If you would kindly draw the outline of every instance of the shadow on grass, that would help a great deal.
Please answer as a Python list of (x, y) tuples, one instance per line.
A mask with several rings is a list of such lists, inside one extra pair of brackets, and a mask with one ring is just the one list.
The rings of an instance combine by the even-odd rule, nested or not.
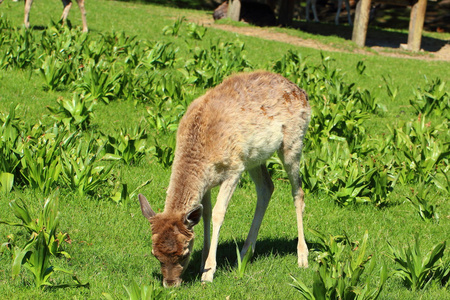
[[(297, 255), (297, 246), (298, 238), (293, 239), (267, 239), (257, 240), (256, 250), (253, 256), (252, 261), (266, 256), (270, 254), (276, 256)], [(220, 243), (218, 247), (216, 260), (217, 262), (217, 270), (232, 268), (236, 268), (236, 262), (237, 258), (236, 251), (236, 245), (233, 240), (228, 242)], [(200, 282), (201, 278), (200, 270), (201, 260), (201, 250), (193, 252), (188, 268), (183, 276), (183, 281), (187, 283)], [(240, 251), (244, 243), (244, 240), (236, 240)], [(309, 249), (314, 248), (315, 244), (307, 243)], [(156, 276), (162, 280), (162, 275)]]
[[(407, 44), (408, 40), (408, 33), (397, 32), (391, 31), (377, 27), (369, 27), (366, 39), (366, 46), (371, 47), (376, 46), (386, 48), (399, 48), (401, 44)], [(336, 25), (332, 23), (295, 22), (294, 21), (293, 28), (315, 35), (330, 36), (336, 36), (348, 40), (352, 40), (352, 35), (353, 27), (346, 25)], [(422, 49), (429, 52), (437, 52), (446, 45), (450, 43), (449, 41), (425, 36), (422, 36), (421, 50)]]

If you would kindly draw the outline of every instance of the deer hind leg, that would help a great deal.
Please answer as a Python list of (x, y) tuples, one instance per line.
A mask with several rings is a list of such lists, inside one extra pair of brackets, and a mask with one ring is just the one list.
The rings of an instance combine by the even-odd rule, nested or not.
[(352, 25), (350, 9), (349, 0), (338, 0), (338, 10), (336, 14), (335, 21), (336, 25), (340, 24), (339, 23), (339, 18), (342, 6), (343, 1), (345, 1), (345, 4), (348, 17), (348, 21), (350, 25)]
[(247, 252), (251, 245), (253, 251), (254, 251), (258, 233), (266, 210), (268, 206), (270, 199), (274, 189), (273, 183), (265, 165), (261, 165), (248, 171), (251, 177), (256, 186), (257, 198), (257, 203), (254, 216), (249, 233), (244, 245), (240, 254), (242, 259)]
[(304, 193), (301, 187), (301, 178), (299, 172), (299, 163), (301, 155), (302, 141), (300, 138), (295, 144), (290, 147), (286, 147), (278, 153), (282, 161), (290, 182), (292, 190), (292, 194), (296, 211), (298, 232), (298, 243), (297, 247), (298, 257), (298, 263), (299, 267), (308, 267), (308, 250), (304, 236), (303, 225), (303, 213), (305, 208), (304, 197)]
[(316, 0), (312, 0), (312, 9), (314, 17), (314, 21), (316, 22), (320, 22), (319, 21), (317, 13), (316, 5), (317, 1)]
[(82, 21), (83, 25), (83, 32), (88, 32), (88, 29), (86, 16), (86, 12), (84, 4), (84, 0), (77, 0), (77, 3), (79, 7), (81, 14)]
[(309, 9), (311, 5), (311, 0), (307, 0), (306, 2), (305, 13), (305, 17), (306, 21), (310, 21), (309, 15), (310, 13), (309, 14)]
[(240, 176), (242, 172), (237, 173), (239, 174), (234, 174), (222, 183), (217, 199), (216, 203), (212, 211), (212, 218), (213, 228), (210, 247), (209, 252), (205, 261), (202, 277), (202, 281), (212, 282), (217, 265), (216, 260), (216, 256), (220, 229), (223, 223), (227, 208), (228, 204), (235, 189), (239, 180)]
[(309, 9), (311, 8), (312, 11), (314, 16), (314, 20), (315, 22), (319, 22), (318, 16), (317, 15), (316, 4), (316, 0), (307, 0), (305, 12), (306, 14), (306, 20), (308, 21), (310, 20), (309, 16), (310, 14)]
[(348, 17), (348, 21), (351, 26), (353, 25), (351, 17), (350, 7), (349, 0), (344, 0), (345, 2), (345, 4), (347, 12)]
[(24, 23), (26, 28), (28, 28), (30, 27), (29, 16), (31, 8), (33, 1), (34, 0), (25, 0), (24, 7)]
[[(77, 3), (79, 7), (81, 14), (82, 21), (83, 25), (83, 32), (88, 32), (87, 22), (86, 17), (86, 12), (84, 4), (84, 0), (77, 0)], [(63, 13), (61, 18), (63, 22), (64, 25), (65, 23), (69, 13), (72, 6), (72, 1), (70, 0), (62, 0), (64, 8)]]
[(63, 24), (66, 24), (66, 20), (70, 11), (72, 5), (72, 1), (70, 0), (62, 0), (63, 6), (64, 6), (63, 13), (61, 17), (61, 19)]
[(201, 269), (199, 270), (203, 271), (204, 267), (210, 248), (211, 233), (210, 226), (212, 212), (211, 199), (211, 194), (209, 190), (204, 196), (202, 200), (203, 210), (203, 214), (204, 236), (204, 242), (202, 252), (202, 260)]

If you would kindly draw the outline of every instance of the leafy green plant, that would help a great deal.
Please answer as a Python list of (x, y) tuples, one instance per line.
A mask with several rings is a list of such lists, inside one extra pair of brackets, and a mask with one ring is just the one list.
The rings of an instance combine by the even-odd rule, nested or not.
[(356, 69), (359, 75), (363, 75), (367, 67), (366, 66), (364, 63), (364, 61), (358, 61), (356, 65)]
[(162, 31), (164, 35), (167, 35), (178, 36), (179, 32), (180, 29), (184, 21), (186, 21), (186, 19), (183, 15), (182, 17), (180, 17), (175, 21), (173, 25), (169, 26), (165, 26)]
[(33, 35), (32, 31), (22, 28), (18, 30), (13, 30), (11, 33), (11, 44), (7, 48), (2, 59), (2, 67), (5, 68), (11, 67), (18, 68), (25, 68), (31, 66), (34, 61), (36, 55), (36, 51), (37, 47), (34, 35)]
[(328, 236), (316, 230), (309, 228), (309, 232), (313, 234), (318, 240), (314, 245), (312, 252), (317, 255), (316, 259), (319, 263), (326, 264), (332, 264), (336, 262), (341, 260), (343, 256), (345, 251), (350, 247), (355, 249), (356, 243), (351, 242), (346, 233), (339, 235), (335, 236), (331, 235)]
[(141, 46), (143, 41), (137, 39), (137, 36), (128, 36), (124, 31), (118, 32), (113, 31), (111, 32), (102, 33), (102, 36), (108, 49), (104, 54), (108, 53), (109, 59), (111, 62), (116, 61), (120, 61), (124, 63), (127, 67), (133, 68), (137, 67), (142, 56), (143, 50)]
[(111, 62), (109, 54), (108, 56), (108, 51), (112, 51), (108, 44), (108, 42), (104, 37), (102, 38), (89, 41), (89, 43), (85, 43), (82, 52), (83, 57), (85, 62), (97, 67), (102, 67), (102, 71), (106, 70), (104, 65), (109, 65)]
[(77, 30), (73, 30), (66, 26), (62, 26), (59, 24), (53, 24), (41, 33), (38, 39), (41, 46), (37, 50), (38, 55), (34, 65), (37, 70), (41, 75), (44, 81), (44, 90), (52, 90), (65, 89), (76, 80), (80, 70), (84, 63), (82, 52), (86, 44), (90, 44), (89, 37), (86, 33), (81, 33)]
[(372, 113), (376, 113), (380, 111), (386, 112), (387, 110), (386, 106), (381, 104), (378, 100), (378, 99), (377, 95), (375, 95), (370, 91), (366, 89), (365, 89), (361, 91), (358, 90), (355, 94), (355, 99), (361, 106), (363, 110)]
[(363, 126), (364, 121), (370, 117), (368, 113), (356, 108), (356, 101), (340, 102), (336, 104), (325, 100), (322, 105), (313, 106), (313, 117), (310, 123), (310, 129), (308, 132), (308, 136), (314, 136), (313, 140), (320, 142), (321, 141), (320, 137), (325, 137), (329, 139), (342, 140), (343, 137), (347, 142), (351, 152), (354, 152), (358, 150), (364, 142), (366, 138), (365, 129)]
[(365, 180), (368, 184), (364, 192), (370, 197), (371, 201), (376, 207), (380, 208), (388, 206), (390, 203), (390, 195), (397, 183), (398, 176), (393, 169), (391, 160), (385, 161), (382, 156), (374, 153), (373, 155), (367, 156), (362, 164), (364, 168), (364, 172)]
[(432, 180), (436, 187), (445, 192), (448, 194), (450, 194), (450, 179), (448, 175), (448, 168), (444, 169), (440, 169), (437, 174), (434, 175)]
[(148, 116), (146, 120), (152, 129), (156, 130), (159, 133), (165, 134), (169, 134), (174, 132), (178, 129), (178, 124), (181, 118), (185, 111), (185, 107), (179, 105), (174, 107), (172, 112), (168, 111), (169, 110), (162, 109), (157, 106), (153, 109), (147, 109)]
[(402, 279), (405, 285), (413, 290), (413, 291), (426, 288), (434, 279), (436, 274), (436, 271), (442, 263), (441, 259), (443, 256), (446, 245), (445, 241), (434, 246), (430, 251), (423, 255), (420, 249), (418, 234), (415, 237), (415, 242), (413, 246), (409, 246), (405, 249), (399, 249), (395, 248), (388, 242), (390, 252), (388, 256), (395, 261), (398, 267), (394, 274)]
[(79, 80), (79, 82), (75, 84), (76, 88), (84, 92), (86, 99), (91, 100), (104, 101), (102, 102), (108, 103), (115, 95), (114, 91), (119, 88), (118, 85), (122, 73), (112, 69), (108, 63), (104, 61), (101, 61), (96, 64), (94, 63), (89, 63), (84, 67), (83, 74)]
[(174, 159), (175, 151), (175, 136), (171, 134), (170, 140), (164, 144), (163, 144), (156, 139), (155, 138), (155, 143), (153, 147), (150, 149), (153, 155), (161, 165), (165, 168), (169, 168), (172, 164)]
[(326, 165), (324, 161), (318, 157), (309, 156), (304, 158), (302, 164), (301, 162), (301, 167), (300, 171), (302, 175), (302, 187), (306, 194), (311, 194), (317, 192), (320, 188), (320, 178), (323, 178), (323, 174), (326, 168)]
[[(371, 201), (368, 189), (369, 183), (366, 179), (366, 172), (365, 168), (361, 166), (361, 163), (357, 156), (353, 156), (350, 152), (345, 141), (340, 141), (334, 142), (322, 141), (322, 148), (317, 156), (324, 161), (324, 165), (320, 167), (322, 180), (320, 187), (328, 194), (332, 196), (337, 204), (341, 206), (345, 206), (356, 203), (365, 203)], [(311, 167), (318, 167), (322, 164), (312, 164)], [(313, 169), (311, 172), (315, 172)]]
[(446, 259), (448, 260), (442, 262), (438, 267), (435, 272), (435, 278), (434, 282), (436, 282), (442, 286), (442, 287), (447, 288), (450, 286), (450, 259)]
[[(70, 255), (60, 249), (61, 244), (64, 240), (67, 234), (57, 234), (56, 229), (59, 223), (59, 212), (57, 211), (58, 205), (57, 197), (54, 194), (46, 199), (44, 206), (38, 217), (34, 218), (31, 216), (33, 214), (26, 204), (22, 201), (15, 200), (9, 203), (12, 209), (14, 214), (22, 223), (18, 223), (3, 221), (0, 222), (12, 226), (16, 226), (25, 228), (31, 236), (31, 238), (36, 237), (39, 232), (44, 231), (45, 237), (49, 242), (48, 244), (50, 253), (55, 256), (62, 255), (70, 259)], [(44, 230), (50, 230), (48, 232)]]
[(66, 151), (61, 154), (61, 176), (66, 185), (73, 190), (76, 190), (81, 197), (87, 194), (94, 194), (101, 185), (106, 182), (111, 174), (114, 164), (108, 166), (96, 165), (97, 161), (102, 153), (103, 147), (98, 145), (96, 140), (91, 139), (88, 145), (85, 145), (83, 141), (79, 142), (78, 147), (74, 147), (70, 152)]
[(315, 90), (317, 81), (318, 81), (315, 71), (309, 67), (310, 65), (308, 58), (304, 58), (300, 52), (295, 52), (289, 49), (286, 54), (282, 56), (282, 58), (272, 63), (271, 69), (275, 72), (280, 74), (288, 78), (299, 86), (302, 87), (308, 87), (308, 91), (311, 96), (311, 91)]
[(439, 77), (429, 83), (427, 79), (428, 86), (424, 89), (419, 89), (416, 91), (414, 91), (414, 99), (410, 100), (411, 106), (415, 109), (418, 114), (422, 114), (424, 116), (428, 116), (432, 114), (439, 116), (446, 116), (448, 119), (450, 115), (448, 111), (450, 108), (450, 93), (448, 92), (448, 88), (446, 88), (446, 82), (441, 80)]
[(253, 247), (251, 244), (243, 258), (241, 256), (238, 245), (237, 244), (235, 240), (237, 259), (237, 268), (238, 278), (243, 278), (244, 275), (248, 265), (250, 262), (251, 258), (252, 258), (254, 253), (253, 248)]
[(349, 168), (347, 172), (344, 173), (345, 177), (335, 178), (343, 183), (339, 184), (336, 191), (331, 190), (331, 193), (334, 195), (336, 203), (342, 206), (354, 203), (363, 203), (370, 202), (370, 198), (364, 194), (364, 190), (368, 187), (369, 183), (366, 181), (365, 174), (362, 172), (357, 164), (353, 163), (346, 166)]
[[(114, 201), (115, 203), (129, 205), (127, 204), (131, 203), (131, 199), (134, 199), (141, 188), (145, 186), (151, 182), (151, 180), (147, 180), (130, 193), (128, 191), (128, 185), (120, 182), (117, 182), (114, 189), (111, 194), (110, 199)], [(120, 187), (122, 187), (121, 191), (119, 191)]]
[(430, 122), (427, 122), (425, 117), (420, 117), (415, 121), (408, 122), (397, 128), (391, 130), (394, 140), (393, 154), (401, 169), (399, 173), (399, 179), (402, 183), (409, 182), (416, 182), (421, 180), (427, 183), (431, 181), (442, 163), (447, 166), (450, 152), (446, 144), (437, 136), (442, 132), (446, 132), (445, 124), (434, 125)]
[(71, 101), (61, 97), (57, 99), (58, 107), (46, 107), (52, 113), (52, 117), (59, 122), (63, 123), (67, 128), (80, 129), (85, 130), (89, 127), (93, 114), (93, 109), (97, 101), (88, 101), (77, 93), (74, 93)]
[(413, 189), (413, 197), (405, 197), (411, 204), (415, 209), (422, 220), (427, 221), (425, 222), (433, 221), (437, 223), (439, 222), (439, 216), (436, 210), (436, 206), (429, 203), (427, 199), (430, 193), (431, 186), (425, 187), (425, 185), (422, 181), (417, 188), (415, 192)]
[(31, 187), (39, 190), (46, 195), (55, 187), (62, 169), (60, 160), (61, 146), (70, 142), (73, 135), (66, 136), (65, 131), (58, 129), (56, 134), (54, 133), (47, 133), (40, 137), (35, 145), (30, 145), (23, 150), (23, 157), (21, 160), (21, 173)]
[(0, 191), (3, 193), (7, 193), (11, 191), (14, 184), (14, 175), (10, 173), (5, 172), (1, 172), (3, 173), (0, 173)]
[(385, 76), (382, 76), (383, 79), (386, 85), (386, 87), (387, 93), (391, 100), (391, 102), (394, 102), (398, 96), (399, 88), (398, 86), (394, 84), (392, 77), (389, 75)]
[(41, 67), (38, 69), (44, 80), (44, 88), (50, 90), (54, 90), (66, 83), (66, 78), (68, 74), (64, 67), (64, 63), (58, 59), (57, 55), (48, 55), (44, 60)]
[(9, 29), (13, 28), (9, 19), (2, 15), (2, 17), (0, 19), (0, 29)]
[[(37, 218), (32, 217), (30, 211), (24, 202), (19, 203), (15, 201), (11, 201), (10, 205), (16, 217), (21, 220), (21, 223), (17, 223), (0, 220), (0, 224), (4, 224), (22, 227), (26, 229), (30, 235), (30, 238), (23, 247), (18, 246), (15, 242), (10, 240), (10, 247), (13, 254), (12, 274), (13, 278), (19, 274), (22, 266), (29, 270), (33, 275), (35, 286), (39, 288), (54, 286), (64, 287), (69, 286), (85, 286), (88, 284), (82, 284), (76, 277), (73, 272), (55, 266), (50, 262), (50, 258), (61, 255), (67, 258), (71, 258), (69, 254), (61, 249), (61, 244), (68, 234), (57, 233), (57, 228), (59, 224), (59, 215), (57, 198), (54, 195), (46, 199), (43, 209)], [(50, 281), (50, 277), (56, 272), (62, 272), (71, 275), (75, 283), (71, 284), (57, 285)]]
[(228, 42), (212, 41), (210, 45), (206, 47), (194, 47), (190, 50), (192, 57), (186, 60), (184, 67), (180, 71), (185, 79), (186, 84), (194, 84), (201, 88), (209, 88), (217, 85), (222, 82), (225, 77), (233, 73), (244, 71), (250, 69), (252, 66), (245, 54), (245, 45), (242, 41)]
[(107, 141), (105, 146), (105, 150), (106, 154), (101, 159), (108, 160), (122, 161), (128, 164), (133, 164), (138, 162), (141, 157), (146, 153), (147, 149), (147, 141), (148, 135), (146, 130), (139, 125), (129, 130), (123, 129), (117, 130), (115, 135), (107, 135)]
[(11, 178), (20, 176), (19, 168), (20, 160), (22, 157), (22, 152), (23, 144), (21, 134), (25, 130), (19, 118), (16, 118), (16, 112), (17, 106), (15, 107), (11, 107), (8, 115), (0, 116), (0, 125), (1, 123), (0, 132), (0, 173), (2, 177), (2, 189), (8, 189)]
[(144, 67), (147, 69), (161, 69), (173, 66), (176, 61), (176, 55), (179, 50), (173, 47), (171, 43), (159, 42), (154, 43), (148, 43), (147, 47), (144, 51), (138, 67)]
[[(353, 248), (349, 253), (349, 246), (345, 247), (343, 243), (338, 243), (336, 239), (331, 239), (331, 244), (327, 245), (325, 242), (323, 248), (329, 251), (337, 245), (340, 250), (334, 254), (325, 251), (319, 260), (319, 267), (313, 278), (313, 288), (311, 289), (302, 282), (292, 276), (290, 277), (295, 281), (291, 285), (306, 299), (312, 300), (327, 299), (377, 299), (380, 294), (387, 279), (387, 272), (385, 266), (381, 267), (379, 285), (375, 288), (370, 288), (371, 275), (375, 267), (375, 263), (371, 255), (366, 258), (366, 251), (368, 236), (367, 230), (362, 241), (358, 248), (358, 253)], [(362, 275), (365, 271), (368, 275), (364, 281)], [(327, 241), (322, 238), (322, 242)]]
[[(18, 276), (20, 269), (20, 264), (30, 271), (33, 275), (35, 286), (39, 288), (50, 287), (67, 287), (71, 286), (73, 287), (88, 286), (88, 284), (82, 284), (73, 272), (53, 265), (50, 262), (51, 254), (48, 242), (43, 231), (40, 231), (37, 236), (28, 242), (23, 249), (16, 247), (14, 249), (14, 253), (13, 276)], [(56, 272), (60, 272), (72, 275), (73, 283), (57, 285), (50, 281), (50, 277)]]
[(195, 23), (188, 23), (187, 28), (187, 35), (192, 38), (198, 40), (203, 40), (204, 37), (207, 31), (207, 28), (201, 25), (199, 25)]

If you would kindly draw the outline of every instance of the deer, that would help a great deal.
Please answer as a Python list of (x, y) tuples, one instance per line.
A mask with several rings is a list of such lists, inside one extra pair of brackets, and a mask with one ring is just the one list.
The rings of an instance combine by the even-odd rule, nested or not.
[[(298, 234), (297, 250), (299, 267), (308, 267), (308, 248), (305, 241), (303, 229), (304, 195), (301, 185), (299, 166), (304, 139), (311, 116), (311, 111), (307, 93), (289, 80), (278, 74), (264, 71), (257, 71), (249, 73), (240, 73), (230, 77), (191, 103), (180, 121), (176, 138), (175, 154), (169, 184), (167, 190), (164, 210), (156, 214), (143, 194), (138, 195), (142, 214), (150, 223), (152, 235), (152, 253), (160, 262), (164, 287), (178, 287), (182, 281), (181, 277), (188, 264), (193, 247), (194, 235), (193, 229), (203, 217), (204, 237), (200, 272), (202, 282), (212, 282), (217, 265), (216, 256), (220, 232), (229, 202), (243, 172), (247, 170), (256, 187), (256, 208), (249, 232), (241, 251), (241, 257), (245, 256), (250, 247), (254, 252), (257, 237), (265, 212), (274, 189), (265, 161), (277, 152), (282, 162), (291, 185), (291, 190), (296, 213)], [(211, 203), (211, 188), (221, 186), (213, 209)], [(212, 236), (210, 225), (212, 219)]]
[[(349, 24), (352, 25), (349, 0), (338, 0), (338, 8), (335, 19), (335, 24), (339, 26), (339, 18), (342, 6), (343, 1), (345, 1), (345, 6), (347, 11), (348, 21)], [(310, 7), (311, 7), (314, 17), (314, 22), (319, 22), (319, 20), (317, 14), (316, 4), (317, 0), (307, 0), (306, 5), (305, 13), (306, 15), (306, 20), (309, 21), (309, 17), (310, 15), (309, 11)]]
[[(86, 17), (86, 12), (84, 4), (84, 0), (76, 0), (80, 10), (83, 26), (83, 32), (88, 32), (88, 29)], [(26, 28), (30, 27), (29, 17), (31, 8), (33, 1), (34, 0), (25, 0), (24, 17), (24, 23)], [(62, 0), (63, 5), (64, 7), (62, 17), (61, 17), (63, 24), (65, 23), (72, 5), (72, 1), (70, 0)]]

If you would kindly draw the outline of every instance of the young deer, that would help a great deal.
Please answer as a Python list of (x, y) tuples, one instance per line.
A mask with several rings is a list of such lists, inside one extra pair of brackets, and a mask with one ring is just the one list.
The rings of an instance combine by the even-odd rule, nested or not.
[[(86, 13), (84, 5), (84, 0), (76, 0), (78, 4), (81, 14), (83, 26), (83, 32), (88, 32), (88, 28), (86, 18)], [(25, 0), (24, 17), (24, 23), (27, 28), (29, 28), (30, 27), (29, 16), (33, 0)], [(63, 13), (61, 18), (63, 22), (64, 23), (65, 23), (72, 5), (72, 1), (70, 0), (62, 0), (62, 1), (64, 8)]]
[[(348, 22), (350, 25), (354, 25), (352, 23), (351, 16), (349, 0), (338, 0), (338, 9), (335, 18), (335, 24), (339, 26), (339, 18), (342, 7), (342, 3), (344, 2), (345, 3), (345, 7), (347, 11)], [(319, 22), (318, 16), (317, 13), (316, 4), (317, 0), (307, 0), (306, 4), (306, 8), (305, 12), (306, 16), (306, 20), (309, 21), (310, 14), (309, 12), (310, 6), (311, 8), (314, 16), (314, 20), (315, 22)]]
[[(158, 214), (154, 213), (144, 195), (138, 195), (142, 212), (151, 224), (153, 249), (152, 253), (161, 263), (164, 286), (178, 286), (181, 282), (181, 276), (188, 263), (192, 249), (194, 236), (193, 229), (203, 215), (204, 231), (204, 245), (202, 253), (202, 281), (212, 281), (216, 268), (216, 253), (220, 229), (224, 219), (228, 204), (242, 173), (247, 170), (256, 186), (257, 202), (254, 218), (247, 238), (241, 252), (242, 258), (250, 246), (254, 247), (260, 226), (274, 188), (264, 162), (277, 150), (291, 183), (298, 224), (298, 266), (307, 267), (308, 248), (304, 239), (302, 215), (305, 207), (299, 172), (299, 163), (304, 138), (309, 122), (311, 113), (307, 93), (282, 76), (264, 71), (236, 75), (228, 79), (193, 102), (180, 122), (177, 137), (176, 151), (164, 211)], [(220, 190), (213, 210), (211, 206), (210, 188), (220, 185)], [(212, 238), (210, 241), (210, 225), (211, 217), (213, 223)]]

